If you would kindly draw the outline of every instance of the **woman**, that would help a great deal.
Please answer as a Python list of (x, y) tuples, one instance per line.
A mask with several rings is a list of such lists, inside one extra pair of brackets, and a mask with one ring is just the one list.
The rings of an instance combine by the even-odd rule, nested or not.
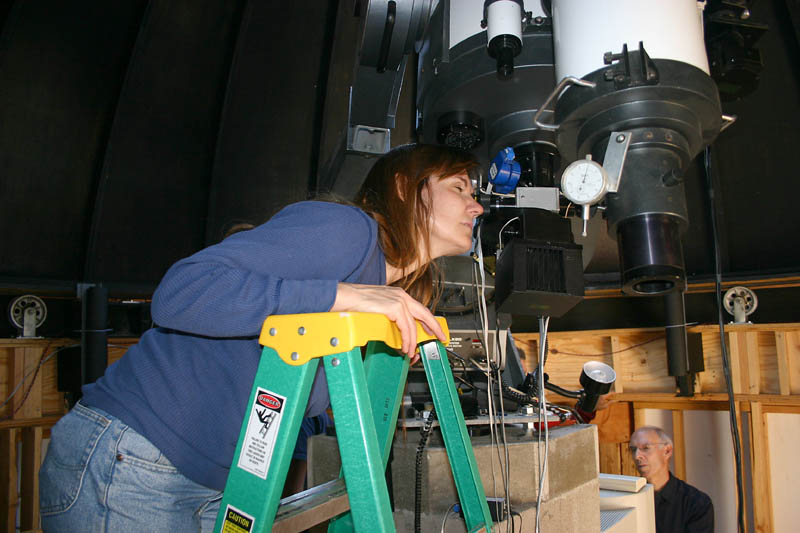
[[(208, 531), (212, 530), (261, 350), (256, 339), (264, 320), (268, 315), (330, 311), (381, 312), (397, 324), (402, 336), (402, 353), (412, 356), (416, 347), (415, 319), (443, 341), (442, 330), (426, 306), (434, 300), (434, 258), (460, 254), (470, 250), (473, 222), (483, 209), (474, 199), (470, 175), (477, 170), (477, 162), (469, 154), (444, 147), (412, 145), (395, 149), (377, 161), (352, 205), (324, 202), (302, 202), (288, 206), (263, 225), (234, 235), (171, 266), (154, 294), (150, 312), (159, 326), (149, 331), (95, 383), (84, 387), (81, 402), (53, 428), (51, 444), (40, 474), (41, 511), (44, 531)], [(305, 416), (315, 416), (327, 408), (329, 401), (324, 374), (317, 372)]]

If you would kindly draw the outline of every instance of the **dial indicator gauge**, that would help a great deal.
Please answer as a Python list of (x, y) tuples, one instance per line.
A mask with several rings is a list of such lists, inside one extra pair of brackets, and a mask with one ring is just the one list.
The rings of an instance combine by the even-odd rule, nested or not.
[(565, 197), (575, 204), (584, 205), (591, 205), (599, 202), (607, 191), (608, 177), (604, 167), (587, 157), (587, 159), (578, 160), (570, 164), (564, 171), (561, 178), (561, 190)]

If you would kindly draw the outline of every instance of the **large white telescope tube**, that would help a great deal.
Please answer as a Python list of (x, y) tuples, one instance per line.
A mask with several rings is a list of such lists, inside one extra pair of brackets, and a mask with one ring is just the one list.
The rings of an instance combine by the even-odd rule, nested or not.
[(651, 59), (670, 59), (690, 64), (709, 74), (709, 68), (704, 41), (702, 12), (705, 3), (692, 0), (553, 0), (552, 5), (556, 81), (568, 76), (580, 77), (604, 67), (603, 56), (606, 52), (620, 53), (624, 43), (631, 50), (637, 49), (641, 40)]

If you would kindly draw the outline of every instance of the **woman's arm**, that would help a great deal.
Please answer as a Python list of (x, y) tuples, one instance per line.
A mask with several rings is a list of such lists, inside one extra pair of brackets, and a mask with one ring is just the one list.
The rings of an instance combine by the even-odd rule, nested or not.
[(427, 331), (439, 338), (443, 342), (447, 342), (444, 333), (431, 312), (419, 302), (411, 297), (402, 289), (397, 287), (362, 285), (339, 282), (335, 300), (330, 311), (352, 311), (382, 313), (395, 323), (400, 331), (402, 339), (402, 346), (401, 351), (413, 357), (417, 343), (417, 331), (415, 320), (420, 322)]
[(156, 323), (164, 327), (194, 334), (215, 337), (253, 336), (258, 334), (265, 318), (269, 315), (328, 311), (334, 305), (338, 282), (352, 277), (363, 264), (375, 243), (376, 225), (361, 211), (351, 207), (317, 202), (305, 202), (287, 207), (266, 223), (252, 230), (238, 233), (173, 265), (162, 280), (153, 297), (151, 312)]

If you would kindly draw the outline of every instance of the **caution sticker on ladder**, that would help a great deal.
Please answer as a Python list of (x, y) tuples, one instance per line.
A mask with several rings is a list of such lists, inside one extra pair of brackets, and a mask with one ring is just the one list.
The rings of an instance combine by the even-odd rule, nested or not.
[(221, 533), (249, 533), (253, 530), (254, 522), (254, 518), (238, 509), (230, 505), (227, 505), (223, 524), (221, 529)]
[(266, 479), (271, 459), (281, 422), (284, 404), (287, 398), (259, 387), (251, 408), (246, 433), (239, 457), (238, 467), (262, 478)]

